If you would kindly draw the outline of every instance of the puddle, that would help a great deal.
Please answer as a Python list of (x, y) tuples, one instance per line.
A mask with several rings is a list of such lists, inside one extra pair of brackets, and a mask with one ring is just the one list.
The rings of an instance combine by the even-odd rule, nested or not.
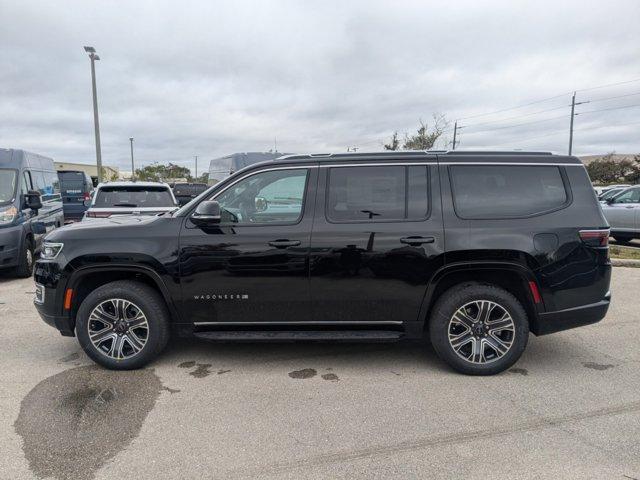
[(80, 356), (78, 352), (74, 352), (76, 353), (72, 353), (60, 359), (59, 358), (59, 363), (65, 363), (80, 359)]
[(313, 377), (317, 374), (316, 370), (311, 368), (307, 368), (301, 370), (293, 371), (288, 374), (291, 378), (298, 379), (305, 379)]
[(210, 367), (213, 365), (209, 364), (194, 364), (197, 368), (193, 371), (188, 374), (196, 378), (203, 378), (211, 374)]
[(193, 361), (186, 361), (181, 363), (177, 366), (180, 368), (191, 368), (195, 366), (197, 362)]
[(339, 377), (336, 374), (332, 373), (329, 373), (321, 375), (321, 378), (328, 381), (332, 381), (336, 382), (339, 381)]
[(96, 366), (85, 366), (70, 369), (45, 379), (33, 388), (22, 400), (18, 417), (14, 424), (15, 429), (22, 439), (22, 449), (32, 472), (40, 478), (91, 480), (98, 469), (131, 443), (137, 436), (147, 415), (153, 408), (163, 386), (153, 370), (119, 371), (109, 371)]
[(583, 362), (583, 366), (586, 368), (595, 369), (593, 370), (603, 371), (615, 367), (615, 365), (611, 364), (601, 364), (593, 362)]
[(523, 376), (527, 376), (528, 374), (528, 370), (523, 368), (512, 368), (507, 371), (510, 373), (515, 374), (519, 374)]

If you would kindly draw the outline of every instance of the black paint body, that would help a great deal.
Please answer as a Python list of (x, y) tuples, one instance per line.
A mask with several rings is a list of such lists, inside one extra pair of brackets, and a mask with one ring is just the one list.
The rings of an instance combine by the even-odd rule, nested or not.
[[(135, 277), (159, 289), (166, 301), (176, 330), (183, 335), (210, 331), (321, 330), (361, 329), (402, 332), (403, 338), (422, 338), (431, 307), (443, 291), (459, 282), (478, 281), (495, 283), (517, 295), (527, 311), (532, 332), (540, 335), (599, 321), (607, 312), (611, 269), (607, 248), (589, 246), (580, 239), (579, 231), (607, 227), (584, 167), (576, 157), (536, 154), (390, 152), (385, 154), (353, 154), (322, 156), (295, 156), (248, 167), (213, 187), (178, 212), (157, 217), (120, 217), (77, 224), (54, 231), (46, 240), (65, 244), (56, 260), (38, 260), (34, 280), (45, 286), (45, 303), (37, 306), (44, 319), (66, 335), (74, 334), (75, 315), (82, 298), (95, 287), (110, 280)], [(455, 212), (449, 170), (452, 165), (474, 163), (559, 165), (569, 191), (567, 206), (548, 213), (521, 218), (497, 219), (462, 219)], [(325, 214), (328, 168), (339, 165), (365, 165), (394, 164), (427, 165), (430, 209), (425, 221), (332, 223)], [(309, 167), (302, 217), (296, 224), (196, 226), (189, 217), (199, 202), (212, 198), (243, 177), (264, 169)], [(67, 288), (74, 289), (72, 307), (65, 311), (62, 299)], [(400, 242), (405, 237), (428, 237), (428, 243), (414, 244)], [(285, 247), (269, 245), (276, 240), (293, 241), (296, 245)], [(536, 302), (529, 282), (537, 286), (542, 300)]]

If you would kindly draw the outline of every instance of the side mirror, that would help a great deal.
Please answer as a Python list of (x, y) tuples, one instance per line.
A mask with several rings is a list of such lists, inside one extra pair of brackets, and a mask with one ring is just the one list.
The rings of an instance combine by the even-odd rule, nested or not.
[(197, 226), (204, 226), (221, 223), (221, 209), (219, 203), (216, 201), (202, 201), (196, 208), (195, 212), (191, 215), (191, 219)]
[(263, 212), (267, 210), (268, 206), (268, 201), (263, 197), (255, 197), (254, 204), (255, 202), (255, 211), (258, 212)]
[(83, 205), (86, 207), (90, 207), (91, 205), (92, 200), (90, 199), (87, 199), (83, 200)]
[(609, 197), (611, 198), (608, 198), (604, 201), (609, 205), (610, 205), (614, 203), (615, 199), (614, 197)]
[(37, 213), (38, 210), (42, 208), (41, 194), (37, 191), (33, 190), (29, 190), (26, 195), (26, 203), (27, 207)]

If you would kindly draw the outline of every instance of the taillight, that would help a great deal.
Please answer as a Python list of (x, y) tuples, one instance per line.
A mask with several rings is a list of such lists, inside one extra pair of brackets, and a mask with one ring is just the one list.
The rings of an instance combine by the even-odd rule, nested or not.
[(608, 247), (609, 241), (610, 229), (600, 229), (598, 230), (583, 230), (579, 231), (580, 239), (586, 244), (593, 247)]

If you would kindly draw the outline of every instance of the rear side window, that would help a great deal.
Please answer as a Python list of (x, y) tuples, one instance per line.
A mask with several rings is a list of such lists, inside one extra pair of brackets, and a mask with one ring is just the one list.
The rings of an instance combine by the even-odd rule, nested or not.
[(563, 178), (559, 167), (551, 166), (483, 165), (458, 165), (449, 167), (456, 213), (459, 217), (468, 219), (481, 218), (516, 218), (545, 213), (565, 206), (569, 199)]
[(329, 169), (329, 176), (326, 209), (326, 216), (329, 221), (341, 223), (350, 222), (367, 222), (421, 220), (427, 218), (429, 213), (428, 171), (426, 166), (372, 166), (370, 167), (337, 167)]

